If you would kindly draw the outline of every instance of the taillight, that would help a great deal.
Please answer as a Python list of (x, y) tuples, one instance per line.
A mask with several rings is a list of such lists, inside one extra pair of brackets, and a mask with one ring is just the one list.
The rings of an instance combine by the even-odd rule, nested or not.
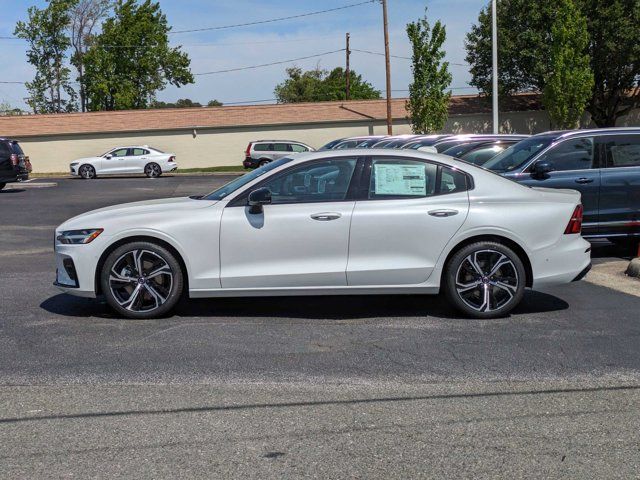
[(252, 142), (250, 142), (247, 147), (245, 153), (245, 157), (250, 157), (250, 151), (252, 146)]
[(176, 157), (174, 156), (170, 156), (169, 158), (169, 162), (175, 162)]
[(583, 218), (583, 205), (578, 205), (575, 209), (569, 222), (565, 230), (564, 234), (579, 234), (581, 233)]
[(11, 154), (10, 159), (12, 166), (18, 166), (19, 162), (19, 159), (17, 154)]

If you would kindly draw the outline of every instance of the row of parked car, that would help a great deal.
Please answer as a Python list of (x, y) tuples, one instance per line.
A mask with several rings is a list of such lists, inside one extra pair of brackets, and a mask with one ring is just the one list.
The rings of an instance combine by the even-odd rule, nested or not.
[[(533, 136), (523, 135), (424, 135), (368, 136), (335, 139), (318, 149), (324, 151), (353, 149), (357, 150), (376, 149), (388, 149), (390, 157), (398, 149), (444, 154), (484, 168), (523, 184), (531, 186), (578, 190), (582, 195), (584, 210), (583, 236), (592, 238), (603, 237), (617, 243), (633, 237), (640, 238), (640, 128), (610, 128), (604, 129), (547, 132)], [(300, 142), (264, 140), (250, 143), (245, 153), (244, 167), (251, 168), (262, 166), (276, 159), (298, 152), (313, 151), (313, 148)]]

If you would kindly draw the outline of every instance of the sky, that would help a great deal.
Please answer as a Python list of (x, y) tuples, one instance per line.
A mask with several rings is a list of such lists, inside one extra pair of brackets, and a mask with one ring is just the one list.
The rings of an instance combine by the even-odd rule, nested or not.
[[(191, 69), (194, 74), (287, 60), (345, 48), (345, 32), (350, 32), (352, 50), (366, 50), (379, 53), (384, 52), (381, 5), (376, 2), (328, 13), (267, 24), (191, 33), (172, 33), (169, 40), (173, 46), (181, 45), (191, 58)], [(359, 2), (359, 0), (160, 0), (161, 7), (174, 31), (251, 22), (335, 8)], [(209, 75), (196, 75), (196, 83), (178, 88), (170, 86), (158, 94), (158, 100), (173, 102), (179, 98), (188, 98), (203, 103), (216, 99), (225, 103), (248, 102), (274, 99), (274, 86), (285, 79), (287, 66), (296, 65), (304, 69), (344, 67), (345, 53), (339, 52), (320, 57), (250, 70)], [(453, 64), (464, 64), (464, 37), (488, 0), (388, 0), (390, 50), (392, 55), (410, 57), (410, 47), (405, 30), (406, 24), (423, 16), (426, 6), (431, 24), (440, 19), (447, 27), (446, 59)], [(29, 81), (33, 75), (33, 68), (27, 63), (25, 41), (0, 39), (0, 57), (5, 68), (1, 70), (0, 81)], [(354, 51), (351, 55), (351, 68), (384, 93), (385, 80), (384, 57)], [(44, 0), (0, 0), (0, 37), (12, 35), (16, 21), (27, 19), (27, 10), (30, 5), (44, 6)], [(391, 62), (393, 97), (404, 97), (411, 79), (410, 60), (392, 57)], [(23, 85), (0, 84), (0, 102), (6, 101), (13, 107), (27, 108), (24, 99), (28, 94)], [(466, 65), (451, 65), (454, 94), (475, 93), (468, 85), (470, 76)]]

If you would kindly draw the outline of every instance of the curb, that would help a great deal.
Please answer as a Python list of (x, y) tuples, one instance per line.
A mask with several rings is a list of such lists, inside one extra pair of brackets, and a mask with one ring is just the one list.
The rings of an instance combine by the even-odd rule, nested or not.
[(625, 273), (630, 277), (633, 277), (640, 278), (640, 258), (632, 259)]
[(31, 180), (23, 182), (18, 182), (11, 184), (9, 188), (17, 189), (28, 188), (43, 188), (56, 187), (58, 184), (55, 182), (34, 182)]

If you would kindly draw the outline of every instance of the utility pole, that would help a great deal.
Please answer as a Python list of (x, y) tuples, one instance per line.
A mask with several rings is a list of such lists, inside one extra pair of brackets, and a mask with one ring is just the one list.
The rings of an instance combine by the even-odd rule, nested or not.
[(498, 91), (498, 41), (497, 18), (497, 0), (492, 0), (492, 61), (493, 65), (492, 69), (493, 85), (492, 91), (493, 109), (493, 134), (499, 134), (499, 114)]
[(346, 100), (348, 101), (350, 98), (350, 41), (350, 34), (346, 32), (346, 66), (345, 70), (346, 82)]
[(387, 121), (387, 127), (388, 135), (392, 135), (393, 131), (392, 123), (391, 104), (391, 81), (390, 64), (389, 41), (388, 27), (387, 4), (387, 0), (381, 0), (383, 11), (384, 38), (385, 46), (386, 81)]

